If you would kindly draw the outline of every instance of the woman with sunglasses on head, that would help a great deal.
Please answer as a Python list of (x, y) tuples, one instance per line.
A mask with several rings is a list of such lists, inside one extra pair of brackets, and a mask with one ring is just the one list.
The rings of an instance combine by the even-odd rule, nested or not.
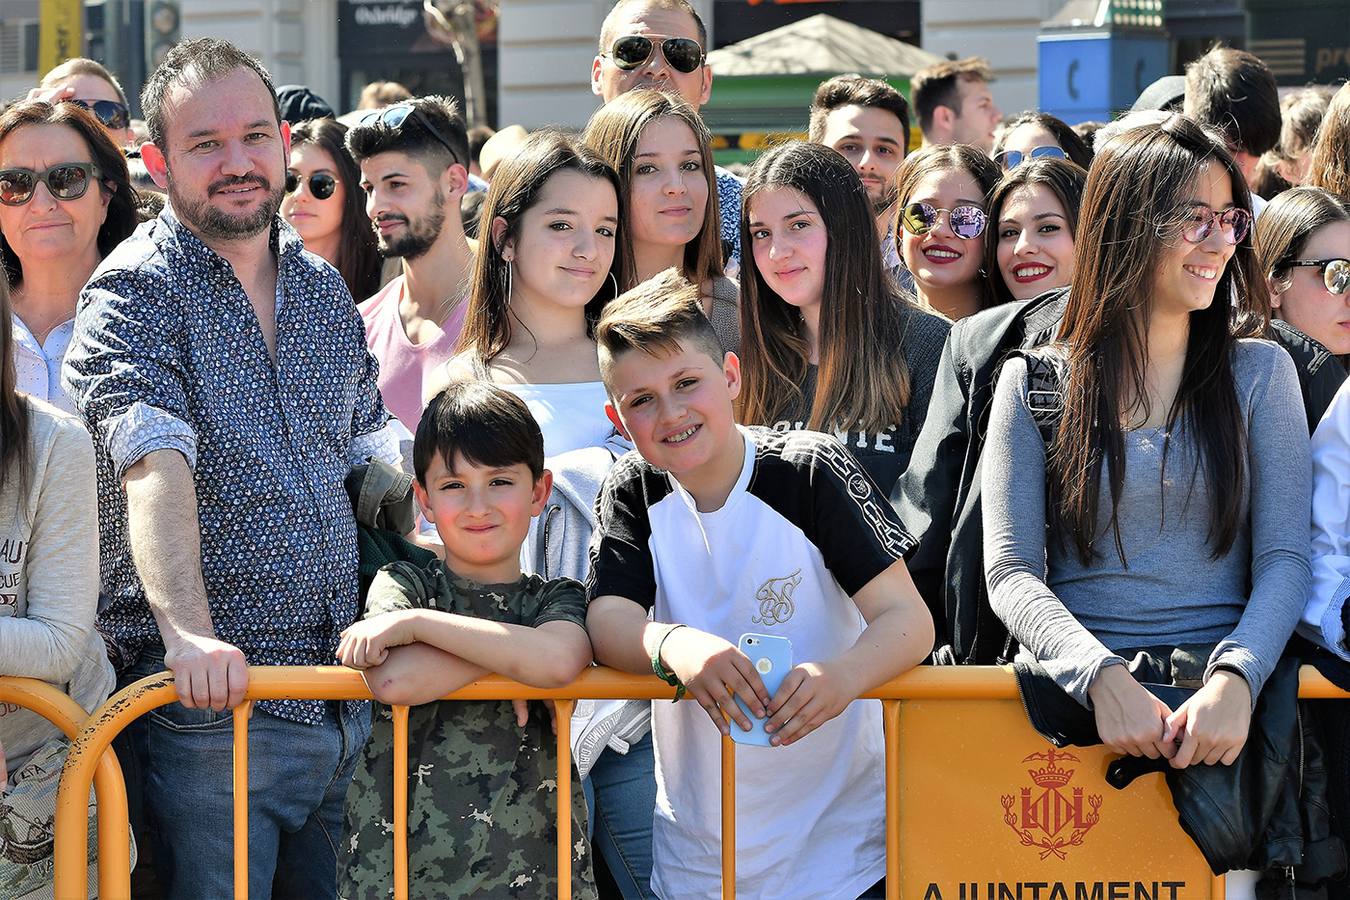
[(1011, 170), (1034, 159), (1049, 158), (1068, 159), (1085, 170), (1089, 168), (1093, 157), (1092, 149), (1073, 128), (1057, 117), (1037, 111), (1028, 111), (1001, 122), (994, 146), (993, 158), (1005, 170)]
[(989, 226), (985, 199), (1001, 175), (997, 167), (982, 151), (970, 145), (927, 146), (907, 157), (895, 174), (897, 189), (897, 222), (893, 232), (899, 236), (899, 250), (905, 269), (910, 273), (920, 305), (955, 321), (980, 311), (992, 303), (989, 286), (982, 267), (984, 252), (982, 237)]
[(1046, 158), (1032, 160), (1008, 171), (992, 190), (988, 201), (991, 226), (986, 230), (985, 267), (989, 273), (995, 303), (1030, 299), (1049, 290), (1066, 286), (1071, 282), (1074, 270), (1074, 238), (1079, 224), (1079, 209), (1087, 172), (1067, 159)]
[(290, 158), (286, 178), (286, 197), (282, 200), (281, 213), (303, 239), (306, 248), (325, 259), (339, 271), (354, 298), (365, 299), (378, 290), (382, 262), (365, 208), (365, 197), (360, 188), (360, 170), (344, 144), (347, 127), (331, 119), (316, 119), (296, 124), (291, 130)]
[(616, 170), (620, 178), (622, 206), (620, 285), (626, 290), (673, 266), (703, 290), (703, 307), (725, 349), (736, 351), (739, 346), (738, 286), (723, 275), (719, 211), (711, 148), (711, 135), (696, 111), (677, 97), (661, 91), (641, 89), (624, 94), (595, 113), (583, 134), (583, 141)]
[(1260, 267), (1270, 291), (1273, 316), (1270, 336), (1285, 346), (1298, 364), (1309, 430), (1314, 430), (1346, 377), (1350, 355), (1350, 201), (1318, 188), (1299, 187), (1277, 195), (1266, 207), (1256, 222), (1254, 242)]
[(107, 131), (118, 149), (129, 148), (133, 138), (130, 126), (130, 113), (126, 95), (116, 77), (97, 61), (86, 58), (75, 58), (63, 62), (44, 75), (37, 88), (30, 91), (27, 100), (44, 100), (51, 103), (71, 102), (90, 110)]
[(75, 104), (26, 101), (11, 105), (0, 114), (0, 260), (11, 287), (12, 321), (19, 388), (68, 412), (76, 412), (61, 384), (60, 370), (74, 330), (74, 317), (79, 293), (103, 257), (136, 229), (137, 217), (125, 159), (93, 115)]
[(851, 165), (839, 152), (816, 143), (794, 142), (767, 151), (753, 165), (746, 184), (741, 240), (746, 248), (742, 282), (742, 389), (738, 402), (738, 419), (745, 424), (767, 424), (779, 430), (807, 429), (835, 433), (883, 490), (888, 492), (906, 466), (925, 415), (949, 324), (898, 293), (885, 271), (872, 223), (871, 201)]
[(614, 430), (605, 413), (606, 395), (600, 377), (593, 326), (603, 305), (616, 295), (619, 270), (619, 181), (613, 170), (590, 149), (557, 131), (545, 130), (530, 135), (515, 155), (497, 166), (480, 218), (480, 247), (473, 273), (469, 303), (456, 354), (424, 390), (424, 400), (440, 392), (450, 380), (482, 379), (501, 385), (524, 399), (543, 431), (546, 456), (604, 444)]
[[(982, 470), (985, 563), (990, 603), (1018, 644), (1019, 681), (1040, 728), (1061, 728), (1069, 717), (1117, 752), (1170, 760), (1172, 767), (1233, 762), (1246, 741), (1253, 708), (1298, 619), (1310, 581), (1306, 527), (1309, 501), (1308, 444), (1294, 363), (1281, 348), (1263, 339), (1269, 301), (1250, 241), (1251, 203), (1243, 173), (1220, 141), (1182, 115), (1131, 129), (1102, 147), (1087, 178), (1077, 239), (1077, 264), (1056, 342), (1005, 363), (995, 391)], [(1195, 688), (1189, 698), (1170, 706), (1139, 682)]]

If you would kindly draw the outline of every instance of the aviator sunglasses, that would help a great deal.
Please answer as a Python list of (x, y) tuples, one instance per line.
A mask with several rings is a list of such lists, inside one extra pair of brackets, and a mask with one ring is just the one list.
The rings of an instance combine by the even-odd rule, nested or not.
[(128, 107), (117, 101), (72, 99), (63, 102), (69, 102), (89, 111), (106, 127), (110, 129), (126, 129), (129, 125), (130, 119)]
[(358, 125), (363, 126), (379, 125), (398, 132), (410, 116), (446, 148), (457, 163), (463, 164), (462, 154), (456, 151), (449, 139), (432, 121), (428, 116), (411, 103), (403, 103), (370, 112), (358, 119)]
[(1329, 258), (1325, 259), (1309, 259), (1293, 260), (1287, 264), (1289, 268), (1300, 267), (1319, 267), (1325, 288), (1332, 295), (1344, 295), (1350, 288), (1350, 259), (1340, 258)]
[(80, 162), (68, 162), (54, 165), (42, 171), (23, 168), (0, 169), (0, 203), (9, 206), (20, 206), (30, 202), (38, 183), (44, 183), (54, 198), (64, 201), (77, 200), (85, 194), (91, 182), (101, 178), (101, 170), (94, 163)]
[[(650, 37), (639, 35), (627, 35), (616, 39), (609, 53), (600, 55), (609, 57), (619, 69), (627, 71), (635, 70), (645, 64), (651, 56), (655, 43)], [(687, 38), (671, 37), (660, 41), (661, 52), (672, 69), (684, 74), (693, 73), (704, 61), (704, 51), (697, 41)]]
[(1239, 244), (1249, 233), (1252, 220), (1251, 212), (1235, 207), (1219, 213), (1203, 207), (1197, 207), (1191, 211), (1181, 234), (1182, 238), (1189, 243), (1196, 244), (1204, 242), (1212, 232), (1217, 223), (1226, 242), (1229, 246)]
[[(310, 175), (307, 180), (310, 194), (317, 200), (326, 200), (334, 194), (337, 184), (336, 178), (331, 174), (324, 172), (317, 172)], [(293, 171), (287, 170), (285, 184), (286, 193), (293, 194), (298, 190), (301, 182), (301, 177)]]
[(1047, 145), (1033, 148), (1025, 153), (1017, 150), (1007, 150), (998, 155), (1004, 170), (1013, 170), (1027, 160), (1046, 158), (1067, 159), (1067, 153), (1061, 148), (1054, 145)]
[(972, 240), (980, 236), (984, 231), (988, 222), (986, 213), (978, 207), (966, 205), (958, 206), (950, 210), (934, 207), (929, 203), (915, 202), (905, 206), (901, 213), (901, 223), (905, 230), (916, 236), (923, 236), (934, 230), (938, 225), (941, 214), (947, 214), (951, 231), (959, 238), (965, 240)]

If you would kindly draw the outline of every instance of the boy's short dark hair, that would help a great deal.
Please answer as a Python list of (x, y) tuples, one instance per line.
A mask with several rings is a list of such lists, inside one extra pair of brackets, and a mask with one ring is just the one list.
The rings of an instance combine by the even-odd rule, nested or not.
[(414, 438), (413, 458), (416, 477), (425, 487), (427, 472), (437, 455), (452, 469), (456, 454), (472, 465), (488, 467), (504, 467), (522, 463), (528, 466), (534, 479), (540, 478), (544, 470), (544, 443), (540, 427), (523, 400), (506, 389), (487, 382), (454, 382), (431, 400), (423, 413)]
[(595, 328), (595, 337), (598, 347), (601, 371), (608, 387), (608, 376), (613, 360), (629, 351), (639, 350), (650, 355), (675, 352), (682, 347), (693, 347), (705, 353), (721, 366), (725, 354), (712, 324), (703, 312), (700, 289), (672, 267), (626, 292), (607, 304)]
[(193, 77), (210, 81), (221, 77), (239, 68), (249, 69), (259, 77), (272, 101), (278, 127), (281, 121), (280, 107), (273, 82), (268, 72), (257, 59), (227, 41), (211, 38), (202, 38), (182, 41), (174, 46), (150, 75), (142, 89), (141, 106), (151, 141), (162, 151), (167, 153), (165, 133), (164, 99), (171, 87)]
[(975, 81), (988, 82), (992, 80), (992, 69), (988, 61), (982, 57), (969, 57), (964, 59), (944, 61), (925, 68), (916, 73), (911, 80), (910, 96), (922, 131), (927, 131), (931, 128), (934, 112), (938, 106), (944, 106), (959, 114), (960, 95), (959, 90), (962, 81)]
[(1279, 141), (1282, 122), (1277, 84), (1269, 68), (1259, 57), (1245, 51), (1224, 47), (1216, 47), (1186, 67), (1184, 112), (1201, 123), (1218, 129), (1231, 146), (1256, 156), (1271, 150)]
[(810, 108), (809, 139), (815, 143), (820, 143), (824, 133), (825, 121), (829, 113), (836, 109), (848, 106), (878, 108), (892, 113), (901, 122), (906, 149), (910, 139), (910, 120), (909, 105), (904, 96), (890, 84), (879, 79), (866, 78), (855, 73), (833, 77), (821, 83), (814, 94)]
[[(377, 117), (368, 124), (357, 123), (348, 130), (346, 138), (347, 148), (359, 164), (370, 157), (387, 152), (400, 152), (421, 159), (425, 164), (433, 158), (437, 166), (427, 165), (428, 171), (447, 168), (456, 162), (467, 167), (469, 158), (469, 144), (465, 122), (454, 99), (444, 96), (432, 95), (404, 101), (416, 110), (396, 128), (390, 127)], [(428, 128), (419, 117), (424, 117), (435, 130)]]

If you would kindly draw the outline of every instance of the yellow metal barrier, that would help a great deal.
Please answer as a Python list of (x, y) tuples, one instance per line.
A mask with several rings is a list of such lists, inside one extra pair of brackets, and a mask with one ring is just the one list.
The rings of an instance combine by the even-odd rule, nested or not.
[[(1006, 895), (1034, 900), (1183, 900), (1224, 898), (1224, 878), (1210, 876), (1202, 857), (1180, 829), (1160, 774), (1144, 777), (1127, 791), (1111, 794), (1115, 822), (1107, 824), (1102, 795), (1085, 793), (1101, 786), (1108, 752), (1101, 748), (1051, 749), (1026, 723), (1011, 671), (996, 667), (923, 667), (863, 695), (882, 701), (886, 752), (886, 880), (888, 900), (998, 900)], [(85, 804), (90, 784), (112, 758), (106, 751), (115, 735), (142, 714), (177, 700), (171, 674), (165, 672), (141, 680), (106, 701), (74, 739), (59, 790), (56, 824), (56, 897), (78, 897), (86, 881)], [(633, 676), (598, 667), (558, 690), (533, 688), (492, 675), (447, 695), (446, 700), (540, 700), (556, 702), (557, 712), (558, 896), (571, 899), (570, 716), (575, 699), (671, 699), (674, 689), (652, 676)], [(247, 740), (250, 703), (281, 699), (360, 700), (371, 696), (359, 672), (339, 667), (253, 667), (245, 702), (234, 712), (234, 869), (236, 898), (247, 898)], [(408, 898), (407, 707), (395, 707), (394, 715), (394, 897)], [(100, 884), (105, 898), (127, 897), (130, 886), (125, 828), (106, 829), (104, 823), (126, 823), (125, 790), (100, 809)], [(723, 898), (735, 896), (735, 744), (722, 740)], [(1347, 696), (1312, 670), (1304, 668), (1300, 695), (1315, 699)], [(1030, 776), (1034, 787), (998, 782), (1000, 766)], [(980, 779), (1021, 792), (1020, 819), (1016, 794), (981, 795)], [(973, 860), (974, 869), (953, 875), (951, 861)], [(1096, 828), (1112, 838), (1090, 842), (1086, 836)], [(1042, 748), (1024, 756), (1026, 747)]]
[[(119, 895), (113, 885), (124, 883), (130, 862), (130, 848), (126, 789), (119, 764), (112, 751), (93, 757), (92, 777), (98, 808), (99, 894), (108, 899)], [(0, 702), (22, 707), (43, 717), (70, 739), (76, 738), (89, 715), (75, 700), (52, 685), (36, 679), (6, 676), (0, 678)], [(77, 847), (83, 861), (87, 861), (87, 800), (90, 784), (88, 778), (80, 802), (80, 836), (69, 841)], [(87, 885), (88, 874), (86, 869), (76, 884)], [(120, 858), (120, 866), (105, 863)], [(87, 895), (87, 890), (76, 891), (82, 897)]]

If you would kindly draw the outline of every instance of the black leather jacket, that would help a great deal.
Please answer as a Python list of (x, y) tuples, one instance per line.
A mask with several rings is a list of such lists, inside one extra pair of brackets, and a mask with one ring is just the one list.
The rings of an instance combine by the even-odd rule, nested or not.
[(1272, 320), (1270, 337), (1286, 349), (1295, 362), (1311, 435), (1348, 374), (1346, 369), (1330, 351), (1317, 341), (1282, 320)]
[(925, 422), (917, 440), (908, 469), (893, 488), (890, 498), (907, 530), (920, 539), (907, 561), (908, 569), (934, 617), (936, 637), (934, 663), (992, 664), (1010, 659), (1007, 631), (989, 607), (983, 564), (983, 540), (979, 462), (998, 370), (1010, 351), (1038, 346), (1052, 338), (1067, 304), (1067, 289), (1058, 289), (1028, 301), (1003, 304), (958, 322), (952, 329), (942, 355)]

